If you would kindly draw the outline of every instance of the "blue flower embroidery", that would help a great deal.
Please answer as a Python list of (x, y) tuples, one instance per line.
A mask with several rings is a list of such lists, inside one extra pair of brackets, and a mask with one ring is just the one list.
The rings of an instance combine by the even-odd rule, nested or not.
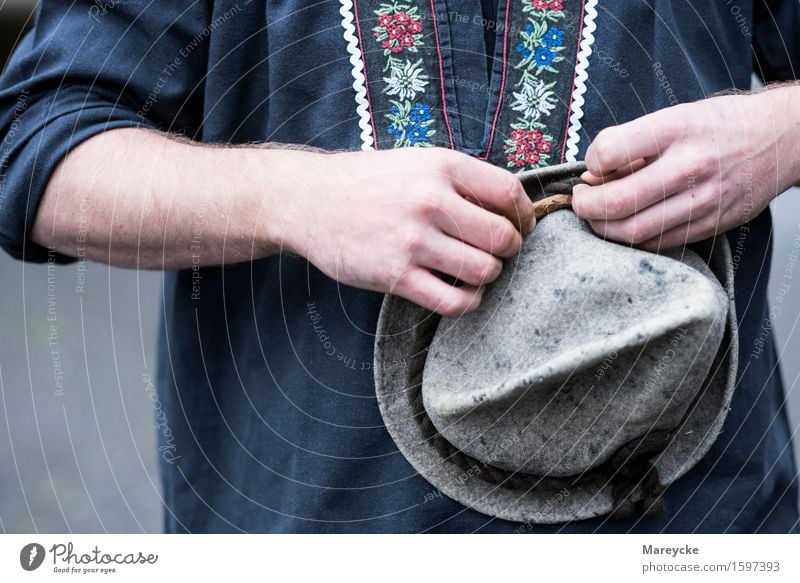
[(533, 24), (529, 23), (526, 27), (526, 33), (530, 35), (531, 34), (533, 34), (535, 29), (534, 28)]
[(428, 128), (415, 123), (407, 127), (407, 136), (411, 144), (415, 145), (419, 143), (427, 141)]
[(430, 139), (435, 133), (435, 129), (430, 127), (434, 122), (430, 105), (425, 103), (413, 103), (407, 100), (400, 102), (392, 102), (391, 113), (387, 115), (389, 124), (386, 128), (386, 133), (395, 139), (395, 147), (414, 146), (418, 145), (427, 146)]
[(516, 46), (516, 51), (522, 55), (525, 59), (529, 58), (531, 54), (531, 51), (527, 48), (523, 42), (521, 42)]
[(548, 48), (543, 46), (538, 48), (537, 48), (534, 56), (534, 60), (537, 66), (541, 67), (550, 66), (557, 55)]
[(564, 31), (554, 27), (549, 29), (542, 39), (544, 45), (552, 48), (556, 48), (562, 46), (563, 42), (564, 35)]
[(418, 123), (426, 121), (430, 119), (430, 105), (417, 103), (414, 106), (409, 115), (409, 120), (413, 123)]
[(400, 127), (396, 127), (393, 123), (387, 127), (387, 133), (390, 135), (395, 135), (396, 139), (403, 139), (404, 130)]

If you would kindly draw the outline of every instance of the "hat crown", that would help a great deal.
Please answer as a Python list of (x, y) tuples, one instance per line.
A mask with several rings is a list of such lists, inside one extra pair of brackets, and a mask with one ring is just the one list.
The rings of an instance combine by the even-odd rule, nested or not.
[(703, 384), (722, 340), (727, 313), (727, 296), (704, 262), (687, 248), (671, 256), (657, 255), (600, 240), (572, 211), (559, 211), (542, 219), (518, 256), (507, 264), (502, 275), (486, 292), (479, 310), (458, 318), (442, 318), (431, 343), (425, 365), (422, 389), (425, 408), (437, 430), (455, 447), (478, 460), (512, 472), (561, 477), (579, 474), (602, 464), (626, 444), (652, 431), (676, 429)]
[[(609, 513), (622, 517), (641, 509), (656, 512), (663, 489), (690, 470), (709, 450), (721, 431), (735, 386), (738, 361), (737, 320), (733, 293), (733, 260), (725, 235), (692, 244), (692, 248), (658, 256), (601, 240), (569, 210), (548, 214), (526, 240), (519, 258), (508, 262), (501, 277), (485, 292), (480, 310), (459, 319), (445, 319), (397, 296), (385, 296), (376, 331), (374, 370), (378, 403), (389, 434), (412, 467), (442, 493), (477, 511), (502, 519), (547, 524), (586, 519)], [(518, 174), (528, 194), (535, 201), (567, 193), (586, 169), (582, 163), (571, 163)], [(608, 459), (608, 455), (627, 437), (634, 437)]]

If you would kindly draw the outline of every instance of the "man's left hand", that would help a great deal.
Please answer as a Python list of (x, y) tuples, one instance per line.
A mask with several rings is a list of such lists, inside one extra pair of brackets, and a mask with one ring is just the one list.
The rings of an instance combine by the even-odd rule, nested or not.
[(716, 97), (693, 103), (674, 106), (601, 131), (587, 150), (585, 184), (576, 186), (573, 192), (573, 208), (577, 215), (588, 220), (598, 235), (653, 251), (698, 241), (738, 226), (756, 217), (773, 198), (800, 180), (800, 86), (784, 86), (756, 93)]

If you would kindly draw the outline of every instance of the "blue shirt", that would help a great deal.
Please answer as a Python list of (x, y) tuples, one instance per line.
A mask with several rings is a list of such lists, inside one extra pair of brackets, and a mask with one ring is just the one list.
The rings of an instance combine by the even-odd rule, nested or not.
[[(355, 2), (360, 45), (390, 42), (365, 52), (368, 95), (357, 98), (357, 80), (342, 21), (349, 1), (325, 1), (91, 2), (41, 2), (36, 27), (20, 45), (0, 82), (0, 243), (15, 257), (42, 262), (48, 253), (27, 238), (40, 198), (56, 164), (73, 146), (104, 130), (140, 126), (176, 132), (205, 143), (285, 142), (335, 149), (402, 144), (454, 147), (505, 166), (557, 163), (568, 155), (567, 132), (511, 134), (515, 123), (532, 123), (537, 114), (496, 107), (506, 70), (511, 84), (520, 62), (538, 58), (560, 84), (575, 82), (560, 74), (579, 49), (566, 47), (556, 31), (582, 34), (584, 2), (579, 3), (579, 19), (550, 21), (547, 52), (532, 50), (531, 31), (513, 25), (532, 11), (557, 9), (561, 0), (497, 1), (407, 0), (422, 28), (407, 24), (391, 38), (389, 20), (378, 22), (379, 2)], [(410, 467), (387, 434), (375, 400), (372, 371), (374, 332), (382, 295), (337, 284), (300, 257), (281, 255), (247, 264), (165, 274), (158, 391), (165, 417), (157, 423), (165, 503), (165, 529), (169, 532), (515, 532), (520, 524), (493, 519), (439, 495)], [(727, 88), (748, 89), (753, 69), (765, 80), (794, 80), (800, 59), (800, 6), (793, 0), (688, 3), (656, 0), (600, 0), (579, 128), (573, 123), (578, 159), (599, 130), (674, 104), (703, 98)], [(657, 518), (620, 521), (597, 519), (562, 525), (525, 527), (525, 532), (790, 532), (798, 529), (797, 476), (771, 332), (765, 326), (771, 223), (768, 210), (728, 235), (734, 252), (741, 347), (738, 386), (722, 433), (705, 459), (666, 491), (667, 511)], [(430, 102), (405, 112), (400, 94), (391, 95), (392, 57), (419, 43)], [(568, 116), (571, 103), (554, 105), (553, 114)], [(499, 137), (487, 151), (490, 125)], [(392, 47), (406, 38), (409, 44), (393, 54)], [(509, 105), (515, 87), (503, 88)]]

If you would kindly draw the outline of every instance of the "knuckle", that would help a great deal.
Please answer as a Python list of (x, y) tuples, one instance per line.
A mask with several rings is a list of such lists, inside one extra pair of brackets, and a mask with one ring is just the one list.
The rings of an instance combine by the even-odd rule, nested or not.
[(478, 264), (475, 268), (476, 283), (480, 284), (493, 281), (498, 277), (502, 269), (502, 263), (499, 259), (493, 258), (488, 258)]
[(505, 190), (507, 198), (515, 205), (518, 206), (527, 201), (527, 196), (521, 182), (512, 175), (508, 174), (505, 179), (503, 187)]
[(458, 177), (459, 171), (470, 159), (465, 160), (456, 152), (445, 148), (437, 147), (431, 151), (430, 161), (432, 165), (432, 170), (448, 178)]
[(444, 203), (444, 198), (439, 191), (428, 191), (423, 196), (417, 209), (417, 214), (424, 222), (430, 222), (442, 216), (447, 214)]
[(418, 255), (417, 254), (424, 249), (424, 239), (420, 230), (414, 227), (405, 229), (402, 233), (400, 245), (401, 249), (405, 251), (412, 256)]
[(697, 222), (697, 226), (704, 237), (709, 237), (718, 234), (719, 230), (719, 218), (716, 213), (714, 213), (701, 219)]
[(622, 241), (630, 244), (635, 242), (635, 238), (637, 233), (637, 227), (634, 221), (626, 220), (621, 223), (617, 229), (615, 229), (616, 238)]
[(627, 242), (634, 244), (638, 244), (648, 240), (654, 236), (653, 231), (644, 221), (635, 219), (630, 222), (630, 226), (628, 230)]
[(451, 292), (446, 294), (439, 298), (437, 311), (444, 316), (452, 317), (460, 315), (466, 307), (466, 303), (465, 300), (451, 290)]
[(410, 276), (410, 273), (408, 269), (394, 270), (390, 269), (388, 276), (389, 279), (396, 291), (405, 291), (409, 293), (414, 293), (418, 291), (415, 287), (413, 280)]
[(689, 136), (690, 127), (685, 110), (685, 104), (681, 104), (665, 112), (666, 117), (663, 124), (665, 135), (671, 141), (684, 139)]
[(709, 189), (703, 189), (696, 192), (692, 193), (692, 213), (696, 215), (699, 214), (707, 214), (719, 208), (720, 204), (720, 199), (719, 194)]
[(593, 146), (596, 146), (596, 151), (599, 152), (603, 151), (604, 152), (608, 151), (608, 147), (614, 142), (615, 128), (613, 127), (608, 127), (601, 130), (597, 135), (592, 143)]
[(429, 222), (434, 219), (439, 218), (444, 212), (446, 215), (446, 198), (444, 189), (433, 188), (429, 188), (422, 191), (418, 198), (413, 202), (413, 213), (416, 218), (420, 219), (424, 222)]
[(613, 193), (609, 196), (605, 197), (605, 210), (607, 215), (611, 218), (620, 218), (629, 215), (629, 204), (626, 196), (622, 193)]
[(503, 251), (508, 249), (514, 245), (516, 234), (516, 230), (511, 223), (507, 221), (503, 221), (494, 228), (494, 234), (492, 244), (492, 252)]
[(520, 182), (512, 175), (503, 175), (497, 179), (494, 191), (496, 199), (495, 206), (501, 209), (512, 218), (516, 218), (516, 214), (522, 210), (521, 204), (524, 196), (526, 197), (524, 190)]
[(707, 148), (702, 148), (696, 145), (689, 145), (684, 147), (682, 154), (684, 160), (684, 164), (687, 169), (687, 175), (703, 175), (708, 173), (713, 168), (716, 163), (716, 158), (711, 150)]
[(598, 167), (603, 169), (608, 168), (613, 165), (614, 150), (612, 146), (613, 143), (610, 137), (610, 130), (607, 129), (600, 132), (591, 146), (591, 154), (592, 160)]
[(413, 269), (410, 253), (401, 253), (384, 264), (384, 270), (381, 283), (388, 283), (390, 287), (402, 289), (407, 288), (412, 279), (412, 273)]

